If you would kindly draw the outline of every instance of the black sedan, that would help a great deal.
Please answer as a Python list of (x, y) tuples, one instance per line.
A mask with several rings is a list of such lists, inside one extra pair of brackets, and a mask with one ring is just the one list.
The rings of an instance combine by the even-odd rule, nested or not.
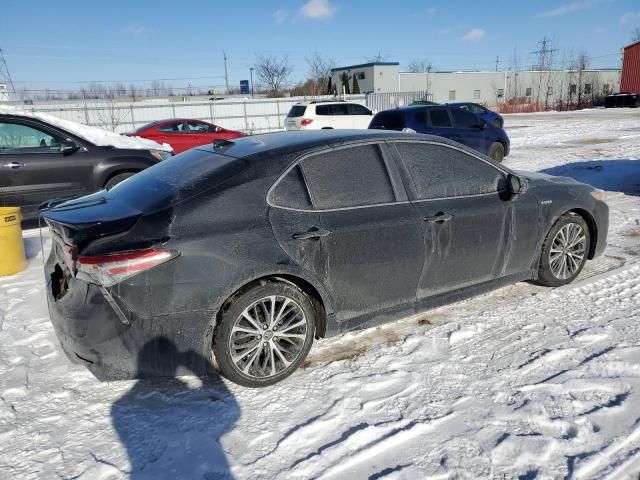
[(186, 152), (146, 170), (110, 190), (61, 204), (44, 213), (54, 241), (46, 266), (50, 316), (68, 358), (86, 364), (99, 379), (171, 374), (187, 371), (204, 374), (213, 364), (230, 380), (249, 387), (268, 386), (290, 375), (304, 360), (314, 339), (371, 326), (520, 281), (533, 280), (554, 287), (573, 281), (587, 261), (605, 250), (609, 211), (598, 190), (570, 179), (513, 171), (468, 148), (440, 137), (373, 131), (320, 131), (276, 133), (225, 141)]
[[(47, 115), (34, 116), (26, 112), (6, 114), (0, 113), (0, 206), (21, 207), (25, 219), (37, 218), (38, 206), (50, 199), (81, 196), (106, 188), (110, 188), (123, 180), (171, 155), (167, 150), (153, 149), (154, 142), (148, 142), (151, 148), (117, 148), (112, 145), (101, 145), (49, 121), (43, 120)], [(105, 134), (108, 142), (115, 137), (116, 143), (138, 147), (133, 139)], [(101, 131), (95, 128), (62, 121), (67, 125), (92, 133)]]

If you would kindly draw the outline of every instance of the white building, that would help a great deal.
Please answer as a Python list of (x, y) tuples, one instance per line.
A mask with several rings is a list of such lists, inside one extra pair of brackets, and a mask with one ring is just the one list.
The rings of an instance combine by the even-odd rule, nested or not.
[(348, 92), (353, 93), (354, 80), (357, 80), (360, 93), (372, 93), (397, 92), (399, 88), (399, 76), (400, 74), (398, 62), (372, 62), (364, 64), (335, 68), (331, 70), (331, 77), (332, 85), (336, 86), (336, 91), (339, 95), (343, 93), (343, 79), (347, 80), (349, 85)]
[(9, 100), (9, 97), (7, 85), (3, 84), (0, 84), (0, 102), (7, 101)]
[(446, 72), (414, 73), (399, 73), (399, 91), (431, 91), (434, 101), (439, 103), (467, 101), (492, 105), (514, 99), (552, 104), (558, 101), (575, 100), (577, 96), (585, 97), (600, 96), (619, 91), (620, 77), (620, 70), (614, 69), (603, 69), (605, 70), (560, 71)]

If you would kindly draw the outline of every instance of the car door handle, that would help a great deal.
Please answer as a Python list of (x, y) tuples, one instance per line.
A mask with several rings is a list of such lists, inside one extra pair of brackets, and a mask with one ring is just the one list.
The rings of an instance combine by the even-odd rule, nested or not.
[(331, 234), (332, 232), (328, 230), (321, 228), (313, 227), (305, 232), (298, 232), (293, 234), (291, 238), (298, 240), (302, 240), (318, 238), (327, 236)]
[(24, 163), (14, 161), (3, 165), (3, 167), (7, 168), (16, 169), (20, 168), (25, 166)]
[(424, 221), (430, 223), (444, 223), (450, 221), (454, 216), (448, 213), (439, 212), (439, 213), (434, 216), (426, 217), (423, 218)]

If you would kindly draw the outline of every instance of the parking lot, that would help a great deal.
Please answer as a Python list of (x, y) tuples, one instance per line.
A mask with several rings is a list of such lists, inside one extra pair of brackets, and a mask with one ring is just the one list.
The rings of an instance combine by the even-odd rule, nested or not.
[(506, 167), (572, 177), (608, 192), (610, 228), (606, 255), (588, 264), (575, 283), (556, 289), (522, 283), (380, 327), (317, 342), (302, 368), (285, 381), (267, 389), (249, 390), (219, 378), (127, 381), (100, 383), (83, 367), (71, 365), (59, 349), (46, 309), (42, 262), (51, 244), (47, 234), (34, 230), (24, 232), (28, 269), (14, 276), (0, 279), (0, 478), (78, 478), (82, 479), (171, 478), (447, 478), (623, 478), (640, 469), (640, 420), (637, 407), (640, 397), (640, 117), (634, 109), (505, 115), (505, 127), (511, 140), (511, 155), (504, 160)]

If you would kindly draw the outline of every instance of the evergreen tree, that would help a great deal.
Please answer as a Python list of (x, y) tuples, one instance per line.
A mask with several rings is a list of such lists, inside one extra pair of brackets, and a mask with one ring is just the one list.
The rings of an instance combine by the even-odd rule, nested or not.
[(344, 88), (344, 93), (348, 95), (350, 92), (349, 77), (347, 73), (348, 72), (343, 72), (341, 76), (341, 81), (342, 85)]
[(352, 93), (354, 94), (358, 94), (362, 93), (360, 91), (359, 83), (357, 78), (354, 74), (353, 79), (353, 88)]

